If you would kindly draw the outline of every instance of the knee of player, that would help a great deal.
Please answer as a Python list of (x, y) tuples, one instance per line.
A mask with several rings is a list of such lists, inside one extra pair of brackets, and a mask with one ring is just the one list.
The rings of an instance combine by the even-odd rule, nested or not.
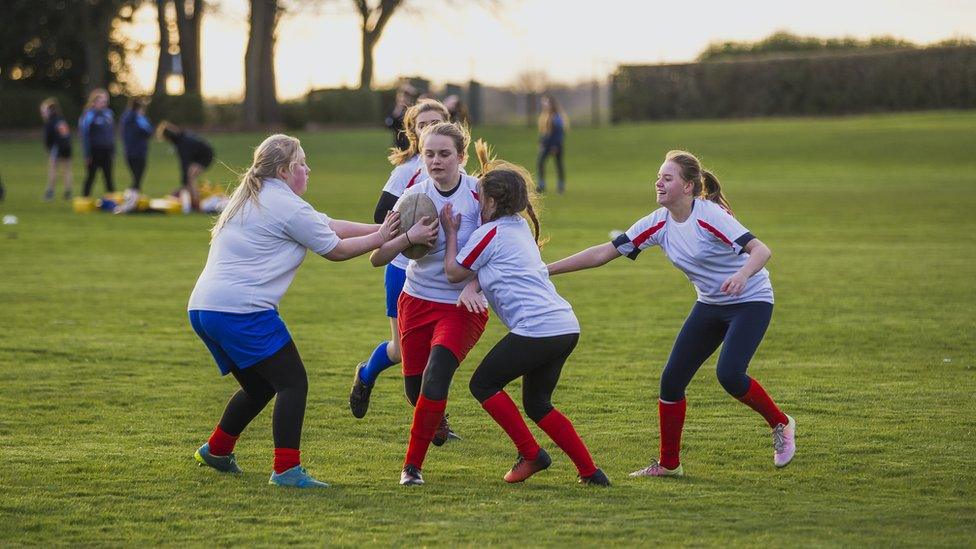
[(735, 368), (718, 368), (716, 372), (717, 378), (722, 387), (732, 396), (737, 397), (745, 393), (748, 389), (748, 378), (745, 373)]
[(537, 423), (540, 421), (554, 409), (550, 399), (526, 397), (523, 397), (523, 408), (526, 414), (532, 421)]

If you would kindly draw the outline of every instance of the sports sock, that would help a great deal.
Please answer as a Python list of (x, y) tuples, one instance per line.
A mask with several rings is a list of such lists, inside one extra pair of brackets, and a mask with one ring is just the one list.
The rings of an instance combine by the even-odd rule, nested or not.
[(359, 375), (361, 381), (367, 385), (372, 386), (380, 373), (394, 364), (389, 358), (387, 351), (387, 347), (390, 342), (385, 340), (377, 346), (372, 353), (365, 366), (360, 370)]
[(500, 391), (480, 404), (503, 429), (508, 435), (516, 446), (520, 455), (527, 460), (534, 460), (538, 457), (539, 445), (528, 428), (517, 407), (508, 394), (504, 391)]
[(434, 434), (439, 425), (444, 414), (447, 400), (431, 400), (421, 394), (416, 405), (410, 433), (410, 437), (404, 465), (413, 465), (421, 469)]
[(234, 436), (227, 433), (217, 424), (208, 441), (210, 454), (216, 456), (226, 456), (233, 452), (235, 444), (240, 435)]
[(581, 477), (588, 477), (594, 474), (597, 469), (586, 446), (578, 435), (569, 419), (560, 413), (557, 409), (553, 409), (536, 423), (571, 459), (575, 465)]
[(668, 469), (676, 469), (680, 464), (680, 443), (686, 412), (686, 398), (676, 402), (667, 402), (659, 400), (660, 452), (659, 464)]
[(279, 474), (300, 464), (300, 449), (284, 448), (274, 448), (274, 469), (275, 473)]
[(751, 378), (749, 388), (745, 394), (736, 398), (763, 416), (771, 428), (781, 423), (785, 425), (788, 424), (788, 419), (785, 414), (781, 411), (764, 389), (759, 382)]

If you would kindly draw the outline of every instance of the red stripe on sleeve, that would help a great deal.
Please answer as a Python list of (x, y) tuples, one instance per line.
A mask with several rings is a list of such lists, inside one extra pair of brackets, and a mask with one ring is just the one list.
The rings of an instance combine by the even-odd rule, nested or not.
[(416, 182), (422, 170), (418, 169), (406, 186), (406, 188), (409, 188), (413, 186)]
[(470, 254), (463, 260), (462, 265), (466, 268), (470, 269), (472, 264), (473, 264), (497, 233), (497, 227), (493, 227), (474, 248)]
[(667, 220), (663, 220), (646, 230), (642, 232), (633, 239), (632, 242), (634, 246), (639, 248), (641, 244), (642, 244), (652, 236), (665, 225), (666, 221)]
[(699, 219), (698, 222), (699, 225), (711, 233), (719, 239), (731, 247), (733, 247), (732, 242), (722, 233), (717, 229), (703, 220)]

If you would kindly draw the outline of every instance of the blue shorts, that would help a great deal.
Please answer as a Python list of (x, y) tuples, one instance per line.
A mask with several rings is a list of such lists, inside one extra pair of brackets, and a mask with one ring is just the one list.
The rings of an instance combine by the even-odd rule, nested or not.
[(385, 274), (386, 304), (387, 316), (391, 318), (397, 318), (397, 303), (406, 279), (406, 271), (396, 266), (391, 263), (386, 265)]
[(292, 339), (286, 327), (275, 309), (251, 313), (231, 313), (201, 310), (189, 310), (189, 317), (192, 328), (203, 341), (213, 356), (223, 376), (235, 369), (245, 369), (273, 355)]

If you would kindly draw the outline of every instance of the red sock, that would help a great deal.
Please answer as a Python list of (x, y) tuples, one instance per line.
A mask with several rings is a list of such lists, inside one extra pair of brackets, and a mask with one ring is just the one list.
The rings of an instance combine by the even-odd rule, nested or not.
[(781, 423), (785, 425), (788, 424), (788, 419), (784, 413), (780, 410), (757, 380), (751, 379), (749, 388), (745, 394), (736, 398), (763, 416), (771, 428)]
[(660, 451), (659, 464), (668, 469), (676, 469), (680, 464), (680, 441), (686, 413), (686, 398), (676, 402), (670, 403), (659, 400)]
[(571, 422), (558, 410), (554, 409), (536, 423), (573, 461), (581, 477), (590, 477), (597, 469), (585, 445), (576, 432)]
[(431, 400), (421, 395), (416, 403), (410, 434), (410, 438), (404, 464), (409, 464), (421, 469), (433, 436), (443, 417), (447, 400)]
[(482, 402), (482, 406), (505, 431), (517, 447), (519, 454), (527, 460), (534, 460), (538, 457), (539, 445), (530, 431), (515, 404), (505, 391), (500, 391)]
[(274, 448), (274, 469), (275, 473), (280, 474), (287, 470), (299, 465), (300, 465), (300, 449), (282, 448)]
[(230, 435), (221, 429), (218, 423), (208, 441), (210, 453), (215, 456), (226, 456), (233, 452), (236, 442), (240, 435), (234, 436)]

